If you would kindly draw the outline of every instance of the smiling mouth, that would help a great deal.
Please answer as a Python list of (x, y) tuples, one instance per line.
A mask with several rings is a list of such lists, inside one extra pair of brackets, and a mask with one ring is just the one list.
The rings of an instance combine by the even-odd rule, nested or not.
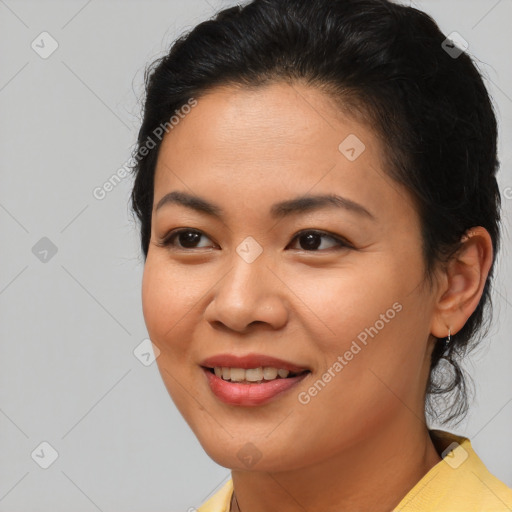
[(292, 372), (286, 369), (283, 369), (271, 367), (263, 367), (243, 369), (244, 368), (216, 367), (202, 367), (224, 381), (239, 384), (259, 384), (272, 381), (289, 379), (308, 373), (312, 373), (308, 370), (304, 370), (297, 372)]

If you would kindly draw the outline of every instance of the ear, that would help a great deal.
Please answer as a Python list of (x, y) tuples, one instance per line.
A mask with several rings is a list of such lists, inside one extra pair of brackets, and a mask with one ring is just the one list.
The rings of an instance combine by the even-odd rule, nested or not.
[(482, 294), (493, 259), (493, 253), (492, 240), (487, 230), (480, 226), (469, 229), (461, 240), (462, 246), (446, 265), (442, 272), (436, 301), (431, 326), (431, 333), (438, 338), (447, 337), (449, 330), (453, 335), (460, 330), (477, 307)]

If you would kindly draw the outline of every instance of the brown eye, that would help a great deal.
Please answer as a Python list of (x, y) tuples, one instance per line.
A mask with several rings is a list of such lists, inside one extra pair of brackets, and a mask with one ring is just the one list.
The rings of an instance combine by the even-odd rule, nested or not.
[(160, 242), (157, 244), (161, 247), (169, 247), (181, 249), (191, 249), (198, 248), (198, 244), (202, 237), (207, 238), (202, 232), (195, 230), (185, 228), (173, 231), (168, 235)]
[[(352, 248), (353, 246), (348, 242), (339, 237), (321, 231), (311, 230), (306, 230), (297, 234), (292, 241), (299, 241), (297, 249), (312, 252), (321, 252), (332, 249)], [(197, 230), (185, 228), (181, 228), (170, 232), (165, 238), (156, 244), (161, 247), (166, 247), (174, 249), (192, 249), (207, 248), (212, 246), (206, 245), (198, 245), (203, 237), (209, 240), (203, 232)], [(330, 241), (330, 246), (328, 242), (324, 242), (324, 240)]]
[[(298, 233), (293, 240), (299, 241), (299, 245), (301, 250), (318, 252), (318, 249), (326, 250), (338, 247), (339, 248), (349, 248), (350, 244), (339, 238), (324, 232), (309, 230)], [(335, 243), (327, 247), (322, 242), (323, 239), (328, 239)]]

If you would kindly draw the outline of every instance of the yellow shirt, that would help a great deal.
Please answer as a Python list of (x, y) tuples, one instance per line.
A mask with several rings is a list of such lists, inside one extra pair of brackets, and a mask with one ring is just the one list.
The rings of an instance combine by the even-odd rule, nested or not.
[[(439, 430), (431, 430), (430, 433), (437, 450), (444, 458), (427, 472), (420, 480), (406, 495), (395, 508), (393, 512), (512, 512), (512, 490), (490, 473), (477, 454), (473, 451), (469, 439)], [(199, 508), (197, 512), (229, 512), (231, 498), (233, 490), (232, 478), (224, 484), (221, 489)]]

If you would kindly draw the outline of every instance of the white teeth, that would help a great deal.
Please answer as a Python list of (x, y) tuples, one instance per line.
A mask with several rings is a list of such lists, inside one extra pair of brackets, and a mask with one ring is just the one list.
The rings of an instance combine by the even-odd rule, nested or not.
[(245, 372), (245, 377), (247, 381), (254, 382), (261, 381), (264, 377), (264, 373), (262, 368), (261, 367), (259, 368), (251, 369), (247, 369)]
[(276, 378), (277, 378), (278, 373), (278, 369), (271, 367), (267, 367), (263, 368), (263, 376), (265, 380), (272, 380)]
[(274, 380), (279, 377), (282, 378), (287, 378), (291, 371), (284, 369), (280, 369), (272, 367), (262, 367), (247, 369), (223, 367), (215, 367), (214, 372), (216, 376), (225, 380), (230, 380), (234, 382), (243, 382), (241, 381), (256, 382)]
[(231, 381), (239, 382), (245, 380), (245, 370), (240, 368), (231, 368), (230, 377)]

